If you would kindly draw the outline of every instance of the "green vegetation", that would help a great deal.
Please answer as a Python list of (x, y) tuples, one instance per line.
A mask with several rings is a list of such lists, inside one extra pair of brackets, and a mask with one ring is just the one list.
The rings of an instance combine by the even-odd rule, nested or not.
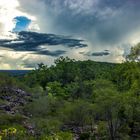
[(135, 52), (133, 48), (131, 54), (127, 57), (130, 61), (120, 64), (105, 63), (89, 61), (76, 61), (72, 59), (61, 57), (55, 61), (55, 65), (49, 67), (43, 64), (39, 64), (37, 69), (34, 70), (21, 77), (14, 77), (4, 74), (0, 74), (0, 139), (5, 140), (72, 140), (74, 139), (85, 140), (133, 140), (131, 139), (140, 140), (140, 62), (133, 59), (138, 59), (138, 57), (132, 57)]

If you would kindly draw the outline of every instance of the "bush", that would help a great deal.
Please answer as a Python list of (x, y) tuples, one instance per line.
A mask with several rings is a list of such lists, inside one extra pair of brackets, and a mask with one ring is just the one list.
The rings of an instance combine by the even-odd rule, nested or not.
[(73, 140), (73, 135), (71, 133), (67, 132), (59, 132), (51, 136), (46, 136), (45, 140)]

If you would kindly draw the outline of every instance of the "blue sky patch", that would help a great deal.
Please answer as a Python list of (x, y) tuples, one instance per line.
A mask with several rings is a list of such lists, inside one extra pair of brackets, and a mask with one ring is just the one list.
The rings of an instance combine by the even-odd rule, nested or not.
[(16, 21), (16, 25), (14, 29), (12, 30), (15, 32), (26, 31), (28, 27), (31, 22), (31, 20), (26, 17), (22, 16), (17, 16), (19, 17), (15, 17), (14, 20)]

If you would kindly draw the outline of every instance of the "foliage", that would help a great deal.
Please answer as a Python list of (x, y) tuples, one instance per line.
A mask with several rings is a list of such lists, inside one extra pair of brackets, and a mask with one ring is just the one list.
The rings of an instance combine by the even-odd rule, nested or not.
[(72, 140), (73, 139), (73, 135), (71, 133), (67, 132), (59, 132), (51, 136), (45, 136), (47, 137), (43, 140)]
[(139, 59), (140, 55), (140, 43), (137, 44), (131, 48), (130, 52), (131, 53), (127, 55), (126, 59), (129, 61), (140, 61), (140, 57)]
[[(140, 62), (134, 61), (133, 56), (128, 59), (132, 61), (127, 61), (121, 64), (117, 64), (89, 61), (91, 60), (83, 61), (76, 61), (67, 57), (61, 57), (55, 60), (55, 64), (49, 67), (41, 63), (36, 69), (21, 77), (16, 77), (1, 73), (0, 77), (0, 133), (1, 131), (0, 139), (9, 139), (2, 134), (6, 133), (12, 139), (25, 139), (34, 140), (32, 139), (51, 140), (55, 139), (62, 140), (71, 140), (75, 138), (84, 139), (92, 139), (113, 140), (120, 139), (124, 140), (135, 139), (140, 139), (140, 66)], [(20, 99), (14, 101), (9, 97), (14, 93), (2, 91), (4, 87), (16, 88), (22, 89), (30, 94), (30, 100), (25, 104), (20, 103)], [(17, 111), (15, 114), (12, 109), (6, 108), (13, 105)], [(132, 54), (137, 51), (131, 50)], [(24, 93), (20, 98), (24, 98)], [(17, 106), (18, 102), (22, 106)]]

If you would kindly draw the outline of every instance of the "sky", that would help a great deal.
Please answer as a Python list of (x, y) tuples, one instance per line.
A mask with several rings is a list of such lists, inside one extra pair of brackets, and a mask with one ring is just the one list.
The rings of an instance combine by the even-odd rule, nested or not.
[(42, 62), (48, 65), (52, 65), (54, 60), (61, 56), (67, 56), (74, 59), (79, 60), (87, 60), (89, 59), (95, 61), (107, 62), (120, 63), (124, 61), (126, 56), (129, 52), (131, 47), (135, 45), (140, 42), (140, 0), (0, 0), (0, 69), (31, 69), (35, 67)]

